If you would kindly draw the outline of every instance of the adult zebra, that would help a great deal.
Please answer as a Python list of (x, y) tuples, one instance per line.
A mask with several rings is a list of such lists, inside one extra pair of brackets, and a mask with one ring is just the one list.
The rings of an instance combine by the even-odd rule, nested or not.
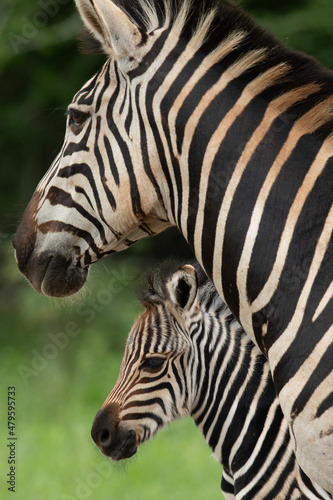
[(108, 0), (76, 0), (85, 23), (110, 57), (101, 70), (77, 93), (68, 109), (67, 133), (61, 152), (36, 189), (14, 239), (18, 266), (37, 290), (48, 295), (65, 296), (78, 290), (86, 280), (89, 265), (107, 254), (124, 249), (141, 237), (156, 234), (172, 224), (178, 226), (221, 295), (251, 338), (268, 358), (282, 409), (290, 425), (298, 462), (311, 478), (333, 493), (333, 330), (332, 233), (333, 75), (308, 57), (285, 48), (251, 21), (247, 15), (227, 2), (178, 0), (119, 0), (116, 4)]
[(152, 273), (148, 286), (140, 293), (145, 310), (136, 321), (129, 334), (117, 382), (93, 421), (92, 436), (101, 451), (115, 460), (126, 459), (136, 453), (138, 446), (152, 437), (163, 427), (177, 418), (190, 415), (203, 434), (215, 457), (223, 466), (221, 489), (227, 499), (282, 499), (331, 499), (330, 495), (310, 481), (298, 466), (291, 444), (289, 428), (284, 418), (276, 395), (267, 360), (238, 324), (208, 278), (199, 266), (187, 265), (180, 267), (168, 263)]

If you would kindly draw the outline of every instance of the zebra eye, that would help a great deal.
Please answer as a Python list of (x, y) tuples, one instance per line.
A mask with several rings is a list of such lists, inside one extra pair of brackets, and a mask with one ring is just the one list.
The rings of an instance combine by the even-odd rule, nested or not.
[(150, 357), (145, 359), (142, 363), (140, 367), (140, 369), (151, 372), (156, 372), (160, 370), (164, 364), (165, 363), (165, 359), (161, 357)]
[(69, 117), (69, 125), (71, 129), (74, 134), (78, 134), (82, 129), (85, 122), (88, 118), (89, 114), (78, 110), (72, 109), (67, 110), (67, 114)]

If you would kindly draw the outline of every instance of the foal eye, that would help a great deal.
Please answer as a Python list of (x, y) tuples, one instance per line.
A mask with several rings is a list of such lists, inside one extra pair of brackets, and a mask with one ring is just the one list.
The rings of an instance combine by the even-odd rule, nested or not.
[(140, 369), (145, 370), (151, 372), (155, 372), (162, 368), (165, 362), (165, 359), (161, 357), (150, 357), (145, 359), (142, 364), (141, 363)]

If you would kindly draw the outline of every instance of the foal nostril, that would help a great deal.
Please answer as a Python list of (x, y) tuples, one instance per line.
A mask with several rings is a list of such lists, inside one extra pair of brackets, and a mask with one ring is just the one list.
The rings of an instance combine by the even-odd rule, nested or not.
[(122, 428), (121, 423), (122, 422), (119, 418), (119, 405), (116, 403), (110, 403), (99, 410), (94, 420), (91, 431), (92, 438), (99, 449), (103, 454), (117, 461), (132, 457), (136, 453), (138, 444), (137, 445), (136, 433), (134, 430)]
[(99, 410), (95, 418), (92, 426), (91, 433), (92, 438), (96, 444), (102, 451), (112, 446), (112, 441), (114, 440), (117, 426), (118, 422), (118, 405), (113, 403)]
[(111, 445), (112, 441), (112, 430), (111, 425), (105, 425), (105, 422), (100, 422), (100, 419), (95, 419), (92, 427), (91, 434), (92, 437), (94, 441), (98, 447), (108, 447)]
[(108, 447), (111, 445), (112, 439), (111, 433), (108, 429), (104, 429), (100, 432), (99, 439), (99, 444), (104, 447)]

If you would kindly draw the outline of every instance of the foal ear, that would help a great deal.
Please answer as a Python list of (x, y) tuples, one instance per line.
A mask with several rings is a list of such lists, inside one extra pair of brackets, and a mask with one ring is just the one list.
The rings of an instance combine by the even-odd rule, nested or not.
[(138, 52), (147, 35), (139, 30), (138, 26), (134, 25), (126, 14), (110, 0), (75, 0), (79, 12), (84, 22), (88, 29), (101, 44), (106, 54), (119, 59), (126, 58), (137, 59)]
[(176, 305), (186, 311), (190, 310), (192, 306), (195, 301), (197, 294), (198, 286), (197, 275), (195, 270), (193, 266), (189, 265), (185, 265), (174, 273), (167, 285), (169, 292), (171, 301)]

